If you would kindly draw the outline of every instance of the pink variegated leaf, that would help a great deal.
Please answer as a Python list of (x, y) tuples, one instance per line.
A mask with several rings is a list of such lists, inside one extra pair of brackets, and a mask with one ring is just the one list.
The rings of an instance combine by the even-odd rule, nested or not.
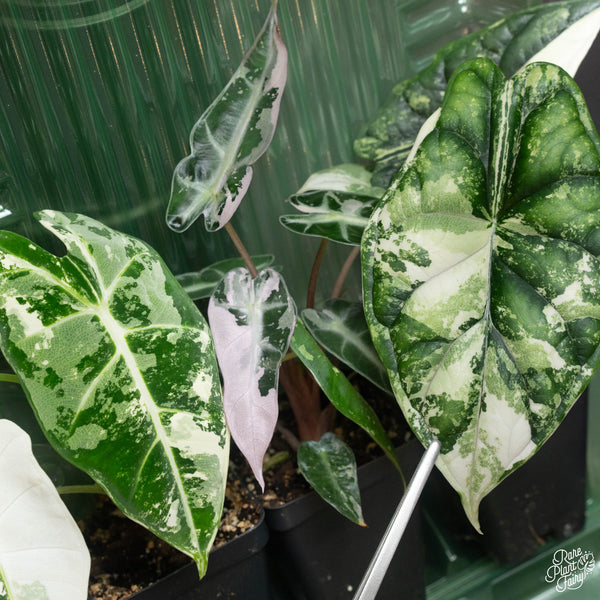
[(252, 165), (267, 149), (272, 139), (277, 121), (282, 94), (287, 80), (287, 52), (280, 35), (276, 13), (277, 2), (274, 1), (266, 21), (256, 40), (229, 82), (193, 127), (190, 137), (191, 153), (176, 166), (173, 177), (170, 202), (167, 211), (167, 223), (173, 231), (184, 232), (200, 215), (204, 215), (206, 228), (210, 231), (218, 230), (230, 220), (249, 187), (252, 177)]
[(229, 271), (214, 290), (209, 303), (208, 315), (224, 385), (224, 405), (227, 422), (234, 441), (248, 461), (260, 485), (264, 487), (262, 468), (263, 458), (272, 437), (278, 414), (277, 392), (279, 367), (289, 345), (296, 318), (296, 308), (283, 279), (275, 270), (269, 268), (261, 270), (254, 280), (246, 268), (239, 268)]

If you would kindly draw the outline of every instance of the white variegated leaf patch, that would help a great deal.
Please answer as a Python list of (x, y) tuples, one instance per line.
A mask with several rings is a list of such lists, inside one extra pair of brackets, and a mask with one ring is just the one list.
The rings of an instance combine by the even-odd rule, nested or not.
[(33, 457), (30, 437), (11, 421), (1, 419), (0, 424), (0, 548), (0, 598), (11, 600), (83, 600), (87, 598), (90, 567), (90, 555), (80, 530), (58, 493), (52, 482)]

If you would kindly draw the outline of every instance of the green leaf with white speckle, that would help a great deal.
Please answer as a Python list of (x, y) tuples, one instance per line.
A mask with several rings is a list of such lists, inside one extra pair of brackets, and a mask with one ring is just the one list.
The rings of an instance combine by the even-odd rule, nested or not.
[(280, 36), (276, 11), (278, 1), (274, 0), (265, 24), (230, 81), (193, 127), (190, 137), (191, 154), (182, 160), (175, 168), (166, 219), (169, 227), (175, 231), (184, 232), (200, 215), (204, 215), (206, 230), (213, 231), (222, 227), (230, 220), (246, 193), (252, 178), (252, 165), (268, 149), (275, 130), (281, 100), (287, 77), (287, 51)]
[(33, 457), (30, 437), (12, 421), (0, 419), (0, 478), (2, 482), (0, 493), (0, 600), (86, 600), (90, 568), (90, 555), (80, 530), (58, 494), (52, 482)]
[[(573, 76), (595, 38), (600, 24), (600, 0), (579, 0), (568, 2), (552, 2), (518, 11), (491, 25), (446, 45), (435, 55), (431, 65), (412, 78), (397, 84), (372, 120), (366, 124), (354, 144), (355, 154), (376, 164), (372, 184), (385, 187), (405, 161), (423, 123), (441, 104), (449, 77), (460, 64), (469, 59), (486, 56), (498, 64), (507, 77), (514, 75), (525, 63), (560, 37), (564, 36), (548, 57), (537, 59), (559, 64)], [(583, 25), (580, 20), (587, 16), (591, 17)], [(574, 39), (566, 33), (572, 27)]]
[(353, 164), (344, 164), (312, 174), (298, 192), (289, 198), (289, 202), (301, 213), (280, 216), (280, 223), (294, 232), (306, 235), (323, 237), (343, 244), (359, 245), (365, 227), (376, 203), (384, 193), (384, 188), (372, 187), (370, 183), (371, 173), (361, 166)]
[(417, 436), (427, 446), (435, 436), (443, 443), (438, 466), (460, 494), (468, 517), (477, 529), (479, 501), (507, 475), (535, 453), (558, 426), (591, 377), (600, 359), (600, 141), (576, 83), (559, 67), (545, 63), (531, 64), (508, 81), (489, 59), (477, 59), (462, 65), (452, 77), (437, 121), (392, 184), (371, 219), (362, 243), (365, 312), (376, 348), (388, 370), (397, 399)]
[(319, 495), (346, 517), (355, 523), (363, 526), (365, 525), (361, 506), (356, 463), (352, 450), (332, 433), (325, 433), (319, 441), (305, 441), (300, 445), (297, 456), (299, 470)]
[(144, 243), (80, 215), (43, 211), (36, 218), (65, 244), (68, 253), (60, 259), (12, 232), (0, 232), (0, 343), (2, 351), (18, 375), (48, 440), (66, 458), (100, 483), (123, 512), (195, 560), (201, 575), (205, 572), (207, 556), (220, 521), (227, 470), (229, 440), (223, 413), (219, 375), (211, 334), (203, 317), (156, 253)]

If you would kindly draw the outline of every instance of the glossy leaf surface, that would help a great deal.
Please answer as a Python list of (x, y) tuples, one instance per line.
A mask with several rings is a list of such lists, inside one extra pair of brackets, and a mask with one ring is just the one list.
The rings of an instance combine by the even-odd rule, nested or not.
[(334, 366), (307, 330), (302, 321), (298, 318), (291, 341), (290, 347), (313, 376), (321, 389), (338, 411), (365, 430), (382, 449), (395, 466), (400, 470), (395, 454), (394, 447), (376, 413), (340, 370)]
[(359, 165), (345, 164), (312, 174), (301, 189), (289, 199), (290, 204), (296, 208), (301, 214), (282, 215), (279, 221), (287, 228), (298, 233), (326, 238), (346, 244), (359, 245), (362, 234), (376, 203), (384, 193), (384, 189), (370, 186), (371, 173)]
[(352, 450), (342, 441), (332, 433), (325, 433), (319, 441), (305, 441), (300, 445), (297, 456), (299, 470), (319, 495), (350, 520), (360, 525), (365, 525), (362, 512), (358, 483), (356, 462)]
[(32, 453), (30, 438), (23, 430), (9, 420), (1, 419), (0, 424), (0, 475), (2, 482), (0, 489), (0, 598), (8, 600), (86, 600), (88, 593), (88, 583), (90, 568), (90, 555), (80, 530), (58, 494), (52, 482), (36, 461)]
[[(176, 275), (176, 279), (182, 286), (188, 295), (194, 300), (209, 298), (218, 284), (225, 275), (225, 274), (233, 269), (245, 266), (242, 258), (232, 258), (223, 260), (205, 267), (199, 271), (184, 273)], [(252, 260), (258, 270), (268, 267), (273, 263), (274, 256), (269, 254), (253, 256)]]
[[(449, 77), (462, 62), (477, 57), (486, 57), (494, 61), (507, 77), (514, 75), (523, 65), (579, 20), (600, 8), (600, 0), (579, 0), (570, 2), (554, 2), (523, 10), (510, 15), (494, 24), (448, 44), (438, 51), (431, 65), (414, 77), (396, 85), (373, 119), (365, 126), (354, 146), (355, 151), (358, 156), (375, 162), (373, 185), (386, 187), (405, 160), (423, 123), (441, 104)], [(570, 39), (563, 40), (562, 47), (543, 60), (549, 62), (556, 62), (569, 70), (572, 77), (596, 35), (600, 22), (600, 14), (596, 12), (591, 23), (584, 30), (578, 29), (576, 42)]]
[(248, 461), (260, 485), (264, 488), (262, 469), (263, 458), (273, 435), (278, 415), (278, 380), (280, 364), (288, 348), (296, 317), (296, 308), (282, 277), (272, 269), (263, 269), (254, 279), (246, 268), (238, 268), (229, 272), (215, 289), (209, 304), (208, 314), (224, 385), (224, 406), (228, 425), (235, 443)]
[(414, 431), (426, 447), (435, 436), (443, 443), (438, 466), (461, 495), (465, 511), (477, 529), (479, 501), (505, 477), (537, 451), (557, 427), (598, 366), (600, 335), (600, 142), (580, 92), (573, 80), (555, 65), (535, 63), (508, 81), (491, 61), (479, 58), (460, 67), (450, 82), (437, 124), (393, 183), (372, 218), (363, 238), (363, 262), (365, 310), (375, 345), (388, 370), (397, 399)]
[(210, 231), (218, 230), (230, 220), (249, 187), (252, 177), (252, 165), (267, 149), (275, 131), (281, 99), (287, 76), (287, 52), (279, 34), (275, 1), (265, 24), (251, 48), (227, 85), (194, 126), (190, 136), (191, 154), (177, 165), (174, 172), (170, 199), (167, 211), (167, 223), (173, 231), (184, 232), (200, 215), (204, 215), (206, 229)]
[(341, 299), (332, 299), (327, 301), (321, 310), (309, 309), (302, 310), (302, 319), (310, 333), (323, 348), (384, 391), (391, 393), (391, 389), (387, 373), (373, 345), (367, 323), (364, 314), (362, 303), (349, 301)]
[(229, 441), (224, 418), (218, 369), (208, 324), (155, 252), (143, 242), (105, 227), (101, 223), (79, 215), (45, 211), (37, 215), (39, 221), (65, 244), (68, 253), (60, 259), (12, 232), (0, 232), (0, 338), (2, 351), (19, 377), (48, 440), (64, 457), (91, 475), (105, 489), (123, 512), (193, 558), (201, 574), (205, 572), (207, 555), (218, 527), (224, 496)]

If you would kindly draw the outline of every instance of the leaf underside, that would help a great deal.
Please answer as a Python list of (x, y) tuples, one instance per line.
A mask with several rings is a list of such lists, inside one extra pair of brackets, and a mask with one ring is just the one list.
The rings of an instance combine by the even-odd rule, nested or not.
[(59, 453), (103, 485), (120, 510), (196, 560), (201, 575), (205, 572), (207, 555), (218, 527), (224, 496), (229, 440), (223, 415), (219, 375), (210, 332), (201, 314), (155, 252), (142, 242), (112, 230), (85, 216), (46, 211), (36, 215), (42, 224), (64, 242), (68, 253), (60, 259), (13, 233), (0, 231), (0, 347), (21, 381), (46, 437)]
[(175, 168), (166, 219), (169, 227), (175, 231), (184, 232), (200, 215), (204, 215), (206, 229), (210, 231), (218, 230), (230, 220), (246, 193), (252, 177), (252, 165), (267, 149), (275, 131), (281, 99), (287, 78), (287, 52), (279, 33), (275, 1), (261, 31), (230, 81), (193, 127), (190, 137), (191, 154), (182, 160)]
[(555, 430), (598, 366), (600, 335), (600, 173), (599, 140), (580, 92), (572, 79), (555, 65), (540, 63), (527, 67), (510, 80), (488, 59), (479, 59), (462, 65), (451, 78), (436, 127), (423, 141), (392, 184), (371, 219), (362, 242), (365, 311), (376, 348), (388, 370), (397, 399), (414, 431), (426, 446), (436, 437), (443, 444), (438, 466), (461, 495), (466, 513), (477, 530), (479, 501), (513, 470), (529, 458)]
[(224, 385), (224, 408), (230, 432), (238, 447), (249, 463), (260, 485), (264, 488), (264, 479), (262, 471), (263, 459), (272, 438), (278, 416), (278, 383), (279, 367), (288, 348), (296, 317), (296, 307), (280, 274), (271, 268), (263, 269), (254, 279), (246, 268), (237, 268), (226, 274), (215, 290), (210, 300), (208, 314)]
[(416, 135), (425, 121), (441, 104), (449, 77), (464, 61), (478, 57), (485, 57), (494, 61), (507, 77), (514, 75), (525, 63), (571, 25), (600, 6), (600, 0), (586, 0), (571, 2), (553, 2), (530, 8), (512, 14), (494, 24), (448, 44), (438, 51), (430, 66), (412, 78), (397, 84), (372, 120), (368, 123), (355, 141), (354, 149), (358, 157), (375, 162), (372, 185), (387, 187), (406, 159), (415, 140)]

